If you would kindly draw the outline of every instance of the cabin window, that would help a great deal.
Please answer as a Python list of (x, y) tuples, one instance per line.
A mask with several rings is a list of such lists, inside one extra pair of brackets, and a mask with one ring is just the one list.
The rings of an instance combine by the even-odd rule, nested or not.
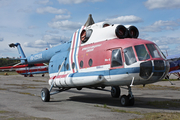
[(92, 66), (93, 62), (92, 58), (91, 60), (90, 58), (88, 63), (90, 67)]
[(60, 69), (61, 65), (59, 65), (58, 70)]
[(153, 59), (154, 58), (161, 58), (156, 48), (153, 44), (148, 44), (146, 45)]
[(144, 45), (139, 45), (135, 46), (135, 48), (139, 61), (150, 59), (150, 56), (146, 49)]
[(129, 48), (126, 48), (122, 51), (124, 51), (125, 61), (127, 65), (130, 65), (136, 62), (137, 62), (135, 56), (134, 52), (132, 47), (127, 47)]
[(121, 51), (120, 49), (116, 49), (112, 51), (111, 63), (111, 67), (115, 67), (122, 66), (122, 62)]
[(69, 68), (69, 64), (67, 62), (66, 66), (66, 70), (70, 69)]
[(72, 69), (76, 68), (75, 67), (75, 63), (73, 61), (72, 65)]
[(83, 61), (80, 62), (80, 67), (83, 68)]

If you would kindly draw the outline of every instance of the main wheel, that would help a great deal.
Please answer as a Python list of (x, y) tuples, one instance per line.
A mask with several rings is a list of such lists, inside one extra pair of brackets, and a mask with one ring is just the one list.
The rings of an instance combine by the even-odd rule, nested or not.
[(111, 89), (111, 96), (114, 98), (119, 98), (120, 94), (120, 90), (119, 86), (112, 86)]
[(120, 104), (123, 106), (128, 106), (129, 104), (129, 100), (128, 96), (124, 95), (122, 95), (120, 99)]
[(135, 102), (135, 101), (134, 97), (130, 98), (130, 93), (128, 96), (129, 102), (129, 106), (133, 106)]
[(43, 102), (49, 102), (50, 98), (50, 93), (48, 89), (47, 88), (43, 88), (41, 91), (41, 98)]
[(129, 106), (133, 106), (135, 101), (133, 97), (132, 99), (129, 100)]

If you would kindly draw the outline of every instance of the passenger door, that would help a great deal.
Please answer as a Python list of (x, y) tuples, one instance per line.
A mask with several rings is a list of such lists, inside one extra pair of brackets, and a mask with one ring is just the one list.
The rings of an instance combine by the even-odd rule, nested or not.
[(124, 68), (123, 59), (122, 49), (120, 48), (115, 48), (117, 49), (112, 49), (111, 52), (111, 63), (109, 72), (110, 76), (111, 79), (113, 77), (111, 76), (120, 75), (118, 74), (123, 74), (123, 70), (119, 70), (123, 68)]

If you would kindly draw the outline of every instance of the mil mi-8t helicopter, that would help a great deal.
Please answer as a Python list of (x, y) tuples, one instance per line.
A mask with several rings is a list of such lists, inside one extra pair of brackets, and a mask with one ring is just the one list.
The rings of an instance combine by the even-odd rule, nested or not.
[[(138, 29), (134, 26), (125, 26), (118, 24), (111, 24), (104, 22), (94, 23), (91, 14), (86, 23), (72, 35), (72, 38), (67, 42), (58, 46), (49, 49), (26, 57), (19, 43), (14, 44), (10, 44), (11, 47), (17, 47), (19, 52), (21, 56), (21, 63), (27, 64), (40, 63), (45, 63), (49, 62), (49, 67), (48, 69), (50, 78), (49, 81), (50, 89), (44, 88), (41, 91), (41, 97), (42, 101), (46, 102), (50, 101), (50, 95), (51, 95), (68, 90), (72, 88), (77, 88), (79, 91), (83, 88), (92, 88), (100, 90), (104, 90), (105, 86), (111, 86), (111, 96), (116, 98), (120, 98), (120, 102), (122, 106), (134, 106), (134, 97), (131, 90), (131, 86), (136, 85), (143, 85), (156, 82), (160, 80), (165, 77), (169, 70), (169, 64), (164, 57), (157, 45), (153, 42), (141, 39), (138, 38), (139, 33)], [(124, 95), (120, 96), (121, 91), (119, 86), (128, 86), (128, 95)]]

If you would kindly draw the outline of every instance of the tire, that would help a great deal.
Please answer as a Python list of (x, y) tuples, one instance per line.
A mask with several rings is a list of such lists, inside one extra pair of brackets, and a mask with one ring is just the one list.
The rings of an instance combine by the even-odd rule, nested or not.
[(135, 102), (135, 99), (133, 98), (131, 99), (129, 99), (129, 106), (133, 106)]
[(128, 106), (129, 104), (129, 100), (128, 96), (124, 95), (122, 95), (120, 99), (120, 104), (123, 106)]
[(119, 98), (120, 94), (120, 90), (119, 86), (112, 86), (111, 89), (111, 96), (114, 98)]
[(133, 106), (135, 102), (135, 100), (133, 96), (132, 99), (130, 93), (128, 96), (129, 102), (129, 106)]
[(47, 88), (43, 88), (41, 91), (41, 100), (44, 102), (49, 102), (50, 100), (50, 93), (48, 89)]

